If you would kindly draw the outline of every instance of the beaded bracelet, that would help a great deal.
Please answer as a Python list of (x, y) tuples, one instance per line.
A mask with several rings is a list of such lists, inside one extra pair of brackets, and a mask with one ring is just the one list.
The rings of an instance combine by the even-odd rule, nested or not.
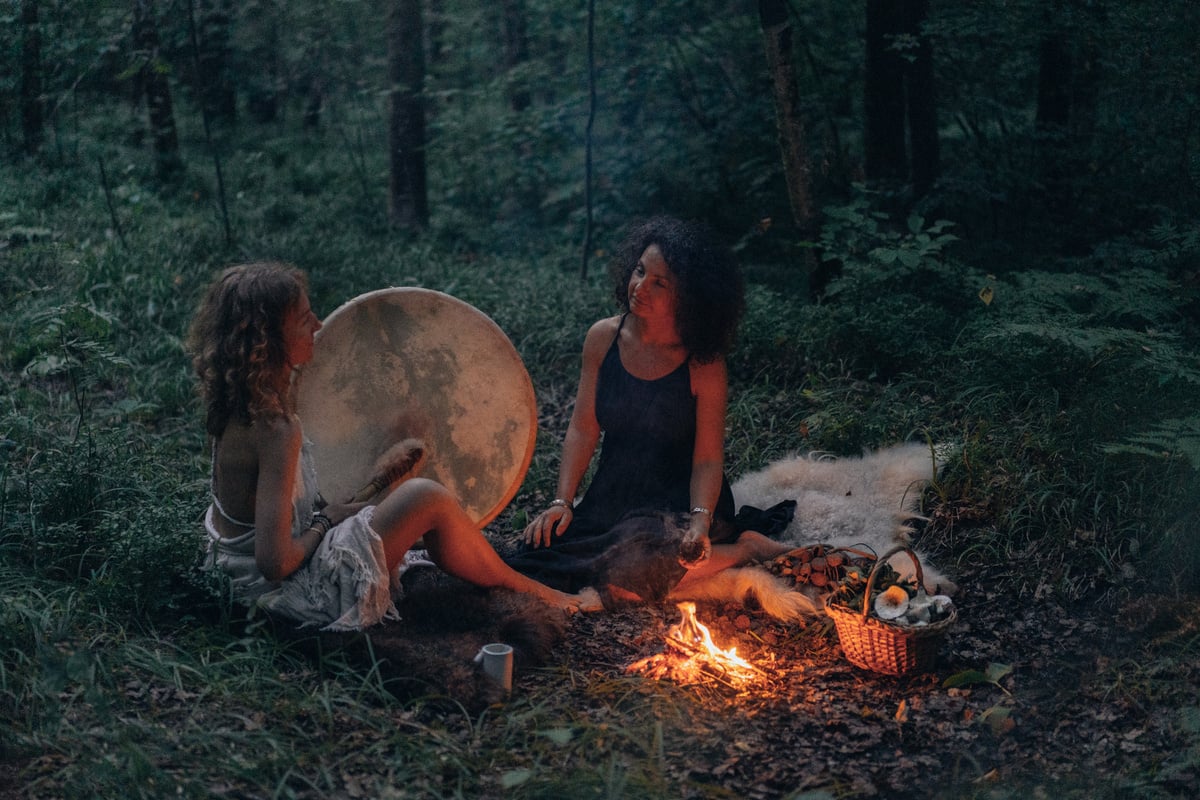
[(690, 511), (691, 514), (702, 514), (707, 515), (711, 517), (712, 513), (709, 509), (701, 506), (694, 506)]
[(332, 522), (327, 515), (318, 512), (314, 514), (309, 528), (316, 531), (319, 526), (319, 537), (323, 538), (333, 526)]

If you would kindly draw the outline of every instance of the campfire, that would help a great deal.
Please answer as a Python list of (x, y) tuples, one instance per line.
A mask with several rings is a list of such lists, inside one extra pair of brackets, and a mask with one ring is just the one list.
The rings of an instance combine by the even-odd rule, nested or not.
[(718, 683), (733, 689), (740, 689), (748, 682), (766, 678), (768, 674), (736, 654), (736, 646), (725, 650), (715, 644), (708, 628), (697, 619), (695, 603), (691, 602), (677, 603), (681, 613), (681, 621), (669, 629), (666, 636), (664, 652), (637, 661), (626, 668), (626, 672), (685, 685), (691, 685), (711, 682)]

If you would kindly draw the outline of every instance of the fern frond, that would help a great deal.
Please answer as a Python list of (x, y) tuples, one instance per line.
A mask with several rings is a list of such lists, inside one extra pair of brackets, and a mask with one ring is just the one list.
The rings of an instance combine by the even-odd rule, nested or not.
[(1178, 418), (1161, 421), (1148, 429), (1129, 436), (1122, 442), (1105, 444), (1100, 447), (1103, 452), (1111, 454), (1137, 455), (1158, 458), (1181, 458), (1187, 461), (1195, 470), (1200, 471), (1200, 414), (1184, 418)]

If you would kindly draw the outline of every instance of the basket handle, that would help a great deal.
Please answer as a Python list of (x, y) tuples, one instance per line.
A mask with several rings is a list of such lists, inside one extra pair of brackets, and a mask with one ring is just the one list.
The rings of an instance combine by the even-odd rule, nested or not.
[(923, 570), (920, 562), (915, 553), (908, 546), (898, 545), (880, 556), (876, 561), (869, 575), (867, 585), (864, 592), (863, 601), (862, 619), (866, 620), (869, 613), (870, 600), (881, 565), (887, 561), (890, 557), (902, 551), (907, 553), (915, 565), (917, 585), (923, 587)]

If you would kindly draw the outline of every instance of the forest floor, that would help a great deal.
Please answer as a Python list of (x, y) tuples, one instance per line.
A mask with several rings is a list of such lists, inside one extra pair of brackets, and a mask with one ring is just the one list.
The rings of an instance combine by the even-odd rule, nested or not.
[[(362, 673), (383, 675), (401, 703), (379, 709), (404, 730), (442, 731), (429, 759), (437, 764), (439, 746), (453, 756), (396, 796), (464, 796), (455, 758), (473, 758), (468, 796), (482, 798), (557, 796), (578, 771), (641, 770), (639, 782), (592, 790), (590, 796), (772, 800), (1076, 798), (1080, 800), (1191, 798), (1200, 779), (1200, 596), (1145, 595), (1123, 602), (1062, 605), (1047, 597), (1024, 603), (988, 588), (996, 583), (983, 573), (958, 572), (957, 619), (948, 629), (932, 671), (892, 678), (848, 664), (831, 621), (821, 616), (804, 623), (782, 623), (740, 603), (697, 603), (697, 616), (723, 651), (732, 648), (755, 668), (743, 679), (711, 673), (689, 679), (648, 677), (630, 666), (670, 654), (666, 634), (681, 618), (675, 603), (631, 606), (566, 618), (525, 596), (471, 589), (433, 568), (406, 574), (402, 619), (363, 634), (299, 634), (277, 626), (277, 636), (319, 646), (312, 667), (288, 679), (312, 684), (333, 648), (362, 659), (362, 642), (371, 641)], [(229, 711), (165, 681), (157, 687), (125, 682), (125, 715), (147, 729), (171, 730), (185, 719), (204, 730), (226, 724)], [(71, 753), (7, 753), (0, 747), (0, 798), (64, 796), (56, 772), (70, 764)], [(511, 700), (504, 703), (471, 660), (483, 641), (513, 641), (514, 623), (543, 633), (540, 658), (517, 663)], [(379, 764), (351, 754), (378, 733), (340, 715), (335, 730), (312, 734), (356, 745), (338, 753), (344, 792), (298, 792), (296, 796), (361, 797), (353, 772), (376, 778)], [(202, 780), (210, 794), (243, 797), (261, 796), (212, 764)], [(276, 712), (246, 706), (246, 720)], [(35, 778), (38, 786), (27, 794), (21, 784)], [(167, 760), (190, 763), (184, 752)], [(538, 781), (558, 788), (539, 792)]]
[[(850, 665), (844, 658), (831, 622), (820, 620), (803, 627), (778, 622), (738, 605), (700, 604), (697, 615), (722, 649), (736, 646), (738, 654), (763, 671), (761, 675), (736, 687), (702, 679), (686, 689), (695, 699), (672, 724), (684, 728), (676, 738), (696, 745), (664, 754), (674, 784), (692, 789), (685, 797), (710, 797), (718, 786), (743, 799), (789, 797), (805, 790), (824, 790), (838, 797), (1193, 797), (1200, 770), (1200, 598), (1144, 597), (1109, 610), (1087, 605), (1067, 609), (1048, 600), (1026, 604), (985, 592), (978, 576), (966, 575), (961, 582), (959, 617), (946, 636), (934, 672), (897, 677), (875, 674)], [(570, 624), (564, 650), (573, 665), (587, 665), (595, 676), (622, 674), (630, 664), (663, 651), (665, 631), (679, 620), (672, 606), (634, 608), (582, 617)], [(588, 706), (587, 687), (557, 687), (560, 702)], [(552, 678), (536, 673), (520, 676), (517, 690), (530, 691)], [(962, 685), (943, 685), (955, 675)]]
[[(578, 616), (556, 631), (541, 669), (517, 663), (512, 700), (571, 714), (591, 731), (611, 731), (605, 739), (641, 742), (648, 717), (657, 726), (653, 745), (596, 742), (594, 757), (601, 763), (615, 751), (653, 760), (664, 797), (815, 798), (1160, 798), (1193, 797), (1200, 774), (1200, 597), (1146, 595), (1122, 602), (1083, 602), (1067, 608), (1047, 597), (1026, 603), (989, 588), (993, 578), (959, 573), (958, 618), (948, 629), (932, 671), (896, 677), (866, 671), (845, 660), (832, 619), (817, 617), (803, 624), (780, 622), (740, 603), (697, 603), (697, 615), (721, 650), (733, 649), (756, 669), (742, 680), (716, 671), (688, 678), (664, 669), (657, 678), (630, 666), (647, 661), (660, 667), (687, 660), (667, 645), (668, 630), (681, 620), (675, 603), (632, 606)], [(487, 699), (473, 692), (468, 662), (482, 641), (497, 640), (497, 626), (455, 633), (421, 607), (447, 604), (416, 592), (400, 608), (406, 618), (388, 635), (372, 635), (376, 654), (393, 659), (396, 672), (412, 677), (414, 664), (424, 664), (425, 679), (469, 705)], [(507, 714), (505, 704), (492, 702), (488, 714)], [(437, 723), (455, 727), (452, 713)], [(456, 679), (454, 660), (464, 665)]]

